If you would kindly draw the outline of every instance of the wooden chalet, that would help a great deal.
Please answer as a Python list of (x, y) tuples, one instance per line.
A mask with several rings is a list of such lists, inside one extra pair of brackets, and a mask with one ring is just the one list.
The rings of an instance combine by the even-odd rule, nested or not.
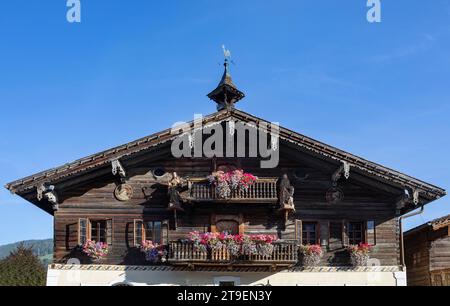
[(450, 215), (449, 215), (424, 224), (408, 231), (404, 234), (405, 248), (405, 260), (407, 268), (408, 285), (415, 286), (450, 286)]
[[(78, 269), (83, 272), (78, 284), (216, 284), (221, 282), (245, 285), (262, 283), (296, 285), (404, 284), (404, 272), (400, 248), (401, 231), (399, 217), (444, 196), (446, 192), (441, 188), (346, 152), (280, 126), (278, 140), (279, 162), (277, 167), (265, 169), (259, 166), (264, 157), (208, 157), (175, 158), (171, 152), (171, 143), (183, 133), (194, 133), (196, 121), (191, 121), (187, 130), (176, 133), (169, 129), (34, 175), (6, 184), (7, 189), (54, 216), (54, 264), (49, 267), (49, 284), (64, 284), (63, 275), (67, 270)], [(194, 231), (203, 232), (227, 232), (235, 234), (269, 234), (277, 237), (272, 255), (268, 256), (259, 255), (232, 257), (226, 250), (211, 252), (198, 252), (188, 240), (189, 233)], [(226, 61), (224, 75), (218, 87), (207, 96), (218, 104), (218, 111), (201, 119), (202, 126), (222, 125), (227, 132), (231, 121), (245, 124), (270, 125), (267, 121), (235, 108), (235, 104), (245, 96), (234, 84)], [(216, 170), (241, 169), (258, 177), (257, 181), (244, 191), (233, 191), (226, 199), (218, 196), (216, 188), (206, 179)], [(367, 242), (374, 246), (369, 256), (376, 261), (375, 267), (352, 268), (346, 246)], [(325, 252), (317, 268), (302, 267), (298, 246), (320, 244)], [(166, 252), (164, 262), (156, 264), (148, 263), (138, 246), (147, 239), (165, 246)], [(100, 262), (92, 261), (79, 249), (88, 239), (108, 244), (109, 254)], [(287, 207), (280, 186), (283, 178), (292, 192), (292, 207)], [(170, 183), (176, 178), (184, 187), (176, 188)], [(380, 273), (378, 278), (371, 279), (367, 273)], [(111, 276), (107, 277), (97, 271), (109, 272)], [(82, 265), (73, 265), (78, 260)]]

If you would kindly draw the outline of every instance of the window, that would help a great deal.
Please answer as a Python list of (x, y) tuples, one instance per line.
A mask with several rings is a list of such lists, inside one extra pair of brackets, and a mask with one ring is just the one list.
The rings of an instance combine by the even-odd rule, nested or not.
[(101, 242), (106, 243), (106, 220), (95, 220), (91, 221), (91, 240), (93, 240), (97, 242)]
[(239, 277), (227, 276), (224, 276), (220, 277), (214, 277), (214, 285), (217, 286), (240, 286), (240, 279)]
[(141, 220), (134, 220), (134, 243), (136, 246), (141, 244), (140, 243), (145, 240), (150, 240), (156, 243), (161, 244), (166, 244), (168, 241), (168, 230), (167, 225), (160, 221), (149, 221), (145, 222)]
[(318, 243), (317, 227), (317, 223), (309, 222), (302, 222), (302, 244), (305, 245), (314, 245)]
[(348, 223), (348, 240), (350, 245), (357, 245), (364, 242), (364, 227), (362, 222), (352, 222)]
[(94, 240), (92, 241), (107, 243), (108, 245), (112, 245), (112, 219), (91, 220), (86, 218), (80, 218), (78, 224), (78, 241), (79, 245), (83, 245), (87, 240)]

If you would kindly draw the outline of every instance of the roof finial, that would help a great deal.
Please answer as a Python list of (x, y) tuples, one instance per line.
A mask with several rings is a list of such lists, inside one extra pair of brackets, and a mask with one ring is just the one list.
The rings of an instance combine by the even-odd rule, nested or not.
[(231, 61), (231, 50), (226, 49), (225, 45), (222, 45), (223, 53), (225, 58), (224, 63), (224, 73), (218, 87), (209, 94), (208, 93), (208, 97), (213, 100), (218, 104), (218, 110), (226, 109), (230, 109), (234, 108), (234, 104), (240, 100), (245, 97), (245, 94), (237, 89), (233, 82), (229, 69), (229, 61)]

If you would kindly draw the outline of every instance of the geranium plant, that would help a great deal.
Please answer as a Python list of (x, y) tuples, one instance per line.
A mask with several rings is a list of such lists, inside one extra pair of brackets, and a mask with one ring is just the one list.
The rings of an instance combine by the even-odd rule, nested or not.
[(167, 253), (165, 246), (153, 242), (149, 240), (146, 240), (141, 243), (140, 249), (145, 255), (146, 260), (149, 262), (154, 263), (165, 262)]
[(303, 256), (303, 266), (307, 267), (311, 267), (316, 266), (318, 265), (323, 255), (323, 251), (321, 246), (319, 245), (309, 245), (303, 246), (304, 245), (300, 246), (300, 251)]
[(83, 244), (82, 249), (83, 253), (84, 253), (91, 258), (95, 260), (101, 259), (105, 257), (106, 257), (109, 251), (108, 246), (106, 243), (93, 241), (94, 240), (88, 240)]
[(366, 243), (361, 243), (358, 245), (351, 245), (347, 247), (347, 251), (349, 252), (352, 265), (356, 267), (359, 266), (367, 266), (369, 258), (369, 254), (373, 247), (373, 246), (370, 245)]
[(246, 173), (242, 170), (228, 171), (230, 172), (218, 171), (213, 173), (207, 177), (210, 183), (215, 186), (219, 197), (225, 199), (231, 197), (232, 191), (246, 191), (249, 187), (251, 185), (255, 183), (258, 178), (252, 174)]

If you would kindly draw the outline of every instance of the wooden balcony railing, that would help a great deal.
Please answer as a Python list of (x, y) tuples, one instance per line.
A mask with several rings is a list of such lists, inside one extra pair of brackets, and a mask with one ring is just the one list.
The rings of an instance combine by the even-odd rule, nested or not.
[(257, 203), (266, 202), (275, 203), (278, 201), (277, 184), (277, 178), (260, 178), (246, 190), (241, 191), (235, 190), (231, 192), (231, 196), (225, 199), (220, 197), (219, 196), (215, 187), (209, 183), (207, 179), (202, 178), (198, 179), (188, 179), (188, 200), (199, 202), (207, 202), (212, 201)]
[(269, 265), (273, 264), (278, 265), (290, 265), (295, 264), (298, 260), (298, 247), (296, 243), (292, 242), (274, 243), (274, 250), (271, 256), (251, 255), (241, 255), (237, 257), (232, 257), (225, 246), (221, 249), (217, 251), (212, 251), (202, 252), (195, 250), (193, 243), (187, 242), (172, 242), (169, 244), (168, 257), (168, 262), (175, 264), (201, 264), (205, 265), (209, 264), (213, 265), (222, 264), (257, 265)]

